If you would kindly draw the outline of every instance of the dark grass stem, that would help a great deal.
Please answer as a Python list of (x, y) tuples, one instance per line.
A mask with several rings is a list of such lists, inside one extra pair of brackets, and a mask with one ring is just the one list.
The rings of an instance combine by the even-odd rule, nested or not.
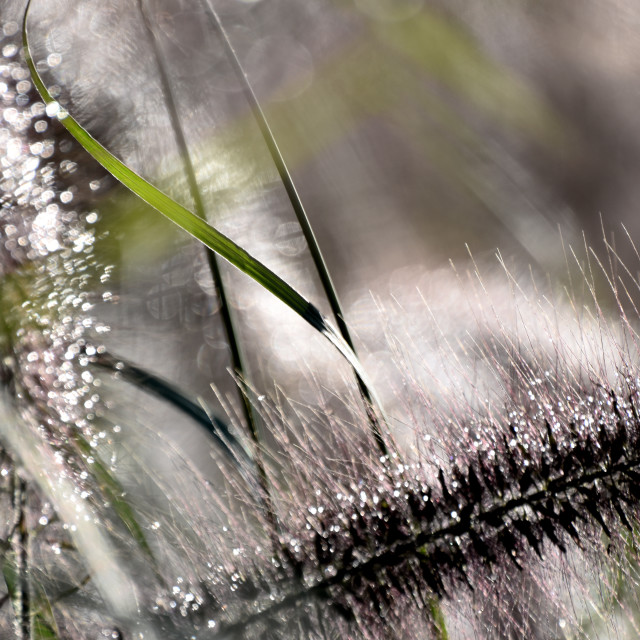
[[(91, 357), (92, 364), (116, 374), (129, 383), (166, 402), (190, 418), (206, 431), (244, 480), (249, 488), (262, 504), (263, 511), (273, 531), (277, 531), (277, 520), (268, 488), (266, 470), (235, 436), (228, 424), (210, 411), (206, 406), (202, 406), (176, 386), (142, 368), (132, 364), (121, 357), (117, 357), (105, 351)], [(246, 389), (242, 393), (247, 394)]]
[[(203, 220), (207, 219), (206, 211), (179, 112), (176, 102), (165, 60), (146, 9), (144, 0), (138, 0), (138, 6), (149, 42), (152, 48), (165, 102), (172, 126), (196, 215)], [(218, 259), (214, 251), (205, 246), (206, 255), (216, 292), (224, 328), (228, 343), (233, 371), (238, 380), (250, 380), (242, 354)], [(264, 507), (272, 524), (277, 524), (271, 501), (268, 477), (260, 453), (260, 439), (257, 414), (243, 386), (239, 384), (238, 388), (244, 417), (254, 444), (254, 462), (257, 468), (259, 482), (264, 498)]]
[[(213, 28), (219, 33), (227, 57), (241, 85), (246, 99), (251, 109), (288, 197), (304, 236), (340, 334), (351, 350), (357, 356), (356, 350), (345, 320), (341, 304), (324, 258), (291, 175), (256, 95), (246, 74), (225, 28), (210, 0), (200, 0)], [(358, 386), (364, 402), (368, 419), (377, 445), (383, 455), (388, 456), (389, 452), (383, 433), (386, 421), (381, 408), (374, 399), (374, 395), (358, 372), (354, 370)]]
[(13, 586), (13, 594), (12, 598), (15, 618), (15, 626), (16, 640), (31, 640), (31, 611), (29, 581), (29, 534), (26, 519), (26, 483), (14, 465), (13, 480), (12, 506), (14, 511), (15, 525), (11, 538), (12, 553), (15, 559), (15, 582)]
[[(235, 437), (228, 424), (210, 411), (173, 384), (138, 366), (132, 364), (122, 357), (114, 355), (105, 351), (102, 351), (91, 357), (91, 363), (96, 366), (109, 371), (142, 390), (163, 400), (190, 418), (203, 428), (222, 450), (227, 458), (242, 472), (253, 467), (254, 461), (240, 441)], [(249, 485), (254, 485), (247, 478)]]

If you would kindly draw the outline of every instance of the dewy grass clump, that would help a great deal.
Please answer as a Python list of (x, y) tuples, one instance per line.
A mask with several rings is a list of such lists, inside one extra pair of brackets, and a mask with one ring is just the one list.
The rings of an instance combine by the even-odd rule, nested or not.
[[(4, 170), (2, 181), (3, 416), (2, 503), (5, 513), (3, 568), (6, 587), (2, 633), (25, 640), (100, 637), (116, 639), (384, 638), (449, 637), (561, 637), (567, 633), (588, 634), (583, 613), (596, 597), (589, 593), (590, 567), (596, 566), (605, 612), (635, 624), (634, 601), (635, 538), (640, 514), (640, 406), (635, 325), (625, 314), (633, 280), (606, 269), (620, 320), (607, 320), (596, 302), (595, 323), (578, 314), (578, 336), (560, 326), (556, 334), (534, 333), (537, 317), (528, 318), (523, 332), (482, 322), (472, 348), (491, 371), (493, 386), (504, 390), (503, 404), (483, 398), (483, 387), (470, 385), (478, 403), (461, 396), (447, 409), (430, 402), (428, 389), (407, 385), (408, 405), (424, 404), (411, 427), (413, 443), (406, 443), (373, 418), (371, 404), (348, 397), (348, 420), (320, 407), (259, 397), (251, 392), (251, 379), (239, 382), (269, 441), (243, 433), (243, 422), (216, 416), (203, 401), (169, 381), (110, 353), (105, 345), (108, 327), (92, 317), (94, 297), (114, 300), (105, 288), (118, 267), (115, 254), (98, 250), (111, 240), (109, 231), (93, 231), (99, 217), (90, 194), (111, 180), (84, 155), (36, 96), (19, 53), (17, 24), (4, 25), (2, 77)], [(158, 397), (162, 408), (204, 428), (215, 463), (224, 470), (213, 482), (158, 426), (140, 423), (130, 405), (150, 402)], [(363, 370), (353, 351), (335, 334), (330, 336), (359, 373)], [(248, 253), (249, 272), (271, 277)], [(625, 575), (607, 583), (607, 570)], [(221, 240), (206, 224), (207, 238)], [(315, 324), (327, 328), (318, 312)]]
[[(422, 633), (442, 633), (433, 614), (435, 600), (459, 602), (461, 592), (489, 602), (501, 575), (529, 575), (535, 564), (549, 562), (575, 548), (593, 553), (624, 553), (637, 527), (640, 470), (637, 378), (627, 371), (614, 390), (592, 381), (588, 391), (563, 382), (562, 389), (537, 377), (519, 379), (518, 390), (528, 401), (492, 423), (479, 419), (461, 424), (467, 440), (453, 447), (454, 435), (448, 445), (456, 454), (440, 467), (425, 450), (420, 462), (406, 463), (361, 455), (372, 448), (372, 442), (346, 442), (337, 434), (330, 446), (334, 454), (326, 469), (313, 464), (324, 454), (305, 443), (304, 452), (293, 464), (299, 489), (285, 506), (279, 538), (281, 548), (272, 552), (270, 564), (242, 566), (231, 579), (239, 596), (222, 598), (227, 606), (215, 619), (222, 637), (310, 637), (321, 628), (320, 637), (340, 637), (355, 631), (364, 638), (417, 637), (422, 619)], [(533, 629), (544, 632), (536, 605), (552, 609), (555, 604), (544, 602), (520, 603), (521, 619), (510, 622), (514, 638)], [(560, 634), (567, 621), (560, 616), (545, 632)], [(511, 358), (525, 369), (527, 363)]]

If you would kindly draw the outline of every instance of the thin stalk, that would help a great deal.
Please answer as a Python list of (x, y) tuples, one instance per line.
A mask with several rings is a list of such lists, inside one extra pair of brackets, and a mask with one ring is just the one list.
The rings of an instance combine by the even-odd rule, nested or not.
[(251, 455), (234, 435), (229, 426), (221, 419), (199, 404), (195, 399), (190, 397), (178, 387), (166, 381), (147, 370), (132, 364), (125, 359), (107, 352), (103, 352), (91, 357), (91, 363), (117, 374), (123, 379), (148, 393), (153, 395), (167, 402), (200, 425), (222, 450), (230, 461), (234, 463), (241, 473), (253, 467), (254, 461)]
[[(144, 6), (144, 0), (138, 0), (138, 6), (148, 38), (153, 51), (165, 101), (172, 126), (196, 215), (203, 220), (207, 220), (206, 211), (179, 112), (176, 102), (165, 60)], [(218, 260), (214, 251), (205, 246), (207, 260), (215, 288), (225, 332), (229, 346), (233, 371), (238, 380), (244, 381), (248, 379), (239, 343)], [(264, 495), (265, 509), (271, 523), (275, 524), (276, 520), (271, 501), (267, 473), (261, 458), (258, 425), (258, 417), (250, 400), (244, 389), (244, 384), (239, 384), (238, 388), (244, 415), (254, 444), (254, 461), (258, 472), (260, 485)]]
[[(324, 293), (328, 301), (340, 334), (356, 356), (354, 344), (345, 321), (341, 304), (324, 258), (291, 175), (263, 111), (227, 33), (211, 0), (201, 0), (213, 28), (220, 34), (226, 54), (241, 84), (246, 99), (251, 109), (289, 199), (304, 236), (322, 285)], [(389, 454), (382, 431), (385, 422), (382, 410), (374, 400), (374, 395), (358, 372), (354, 370), (358, 385), (377, 445), (384, 456)]]
[(11, 544), (15, 558), (16, 568), (13, 602), (15, 618), (15, 626), (16, 640), (31, 640), (31, 628), (29, 578), (29, 535), (26, 520), (26, 482), (20, 475), (19, 471), (14, 466), (12, 504), (14, 512), (15, 526), (11, 539)]

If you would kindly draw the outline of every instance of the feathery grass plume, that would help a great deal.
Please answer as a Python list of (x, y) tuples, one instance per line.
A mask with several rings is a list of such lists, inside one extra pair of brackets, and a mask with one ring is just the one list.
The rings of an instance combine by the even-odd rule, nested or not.
[[(405, 458), (380, 456), (357, 396), (342, 399), (351, 407), (350, 422), (335, 417), (326, 406), (292, 406), (280, 396), (255, 401), (279, 446), (264, 452), (279, 528), (261, 510), (262, 499), (231, 463), (215, 484), (152, 421), (135, 418), (150, 407), (131, 392), (131, 381), (205, 422), (192, 399), (134, 365), (114, 363), (97, 339), (105, 327), (90, 317), (92, 293), (98, 286), (88, 275), (108, 276), (112, 265), (96, 262), (87, 185), (105, 176), (80, 154), (58, 159), (54, 151), (74, 150), (73, 143), (25, 86), (24, 64), (8, 62), (6, 101), (15, 104), (6, 148), (11, 170), (3, 178), (3, 320), (3, 441), (25, 469), (13, 475), (9, 462), (0, 475), (14, 477), (12, 518), (4, 537), (14, 540), (4, 572), (20, 635), (47, 638), (80, 638), (98, 634), (113, 638), (374, 638), (457, 637), (550, 637), (584, 633), (587, 613), (568, 598), (592, 600), (587, 586), (594, 566), (606, 595), (601, 604), (633, 626), (637, 576), (635, 539), (640, 481), (638, 367), (634, 306), (636, 281), (614, 258), (601, 272), (613, 293), (612, 304), (603, 308), (596, 292), (595, 259), (583, 271), (587, 300), (553, 298), (533, 287), (528, 298), (520, 281), (507, 275), (498, 290), (515, 289), (509, 304), (510, 322), (492, 307), (479, 318), (457, 364), (470, 383), (468, 394), (430, 398), (429, 388), (408, 383), (402, 392), (415, 412)], [(484, 383), (476, 383), (472, 366), (483, 367)], [(29, 479), (30, 496), (25, 506), (22, 473)], [(117, 375), (100, 377), (99, 370), (107, 362)]]
[[(495, 381), (506, 386), (512, 400), (503, 412), (474, 416), (454, 415), (455, 430), (439, 424), (441, 444), (423, 450), (412, 464), (376, 459), (365, 432), (345, 438), (345, 427), (331, 429), (331, 442), (318, 436), (311, 413), (304, 419), (307, 435), (301, 443), (285, 432), (281, 443), (291, 458), (290, 480), (277, 495), (288, 497), (282, 507), (288, 516), (283, 552), (267, 564), (239, 564), (234, 573), (239, 598), (224, 597), (225, 606), (214, 620), (219, 637), (340, 637), (357, 632), (358, 637), (414, 637), (417, 632), (415, 611), (424, 611), (423, 625), (428, 628), (433, 597), (460, 602), (461, 593), (473, 593), (480, 601), (497, 588), (502, 595), (503, 619), (494, 618), (486, 637), (520, 637), (529, 629), (539, 638), (559, 634), (571, 623), (560, 596), (536, 577), (536, 567), (561, 561), (558, 554), (575, 556), (575, 547), (592, 563), (601, 552), (635, 555), (633, 537), (637, 522), (639, 466), (638, 395), (633, 330), (623, 314), (617, 344), (626, 354), (608, 378), (604, 368), (592, 368), (597, 351), (586, 352), (588, 369), (580, 372), (570, 358), (561, 353), (571, 342), (553, 344), (550, 353), (539, 347), (507, 342), (507, 331), (492, 334), (482, 351), (494, 364)], [(528, 592), (538, 591), (530, 612), (526, 603), (508, 603), (509, 583), (529, 584)], [(608, 344), (607, 360), (615, 346), (612, 324), (608, 323), (597, 333), (580, 338)], [(535, 607), (542, 602), (550, 610), (542, 615)], [(276, 425), (282, 417), (271, 407)], [(613, 564), (626, 564), (614, 555)]]

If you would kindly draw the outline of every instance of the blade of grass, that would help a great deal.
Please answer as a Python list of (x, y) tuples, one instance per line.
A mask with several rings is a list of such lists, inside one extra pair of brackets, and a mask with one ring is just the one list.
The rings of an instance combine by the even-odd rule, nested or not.
[[(138, 6), (149, 42), (152, 48), (167, 108), (176, 140), (196, 215), (203, 220), (207, 219), (205, 207), (191, 157), (164, 58), (144, 5), (144, 0), (138, 0)], [(214, 251), (207, 247), (206, 252), (209, 266), (219, 304), (219, 308), (228, 342), (233, 370), (238, 380), (250, 380), (243, 360), (240, 343), (238, 339), (219, 264)], [(242, 385), (237, 385), (245, 418), (254, 446), (253, 463), (257, 469), (259, 483), (266, 502), (264, 506), (270, 520), (275, 526), (276, 518), (272, 507), (267, 472), (261, 459), (258, 426), (258, 416)]]
[[(278, 173), (304, 236), (341, 337), (353, 353), (357, 356), (338, 296), (323, 255), (290, 172), (263, 111), (224, 26), (211, 0), (200, 0), (212, 26), (220, 35), (226, 55), (239, 81)], [(358, 371), (354, 370), (358, 386), (364, 402), (375, 439), (383, 455), (389, 455), (381, 430), (381, 422), (376, 412), (377, 408), (384, 423), (384, 417), (381, 406)]]
[[(352, 348), (311, 302), (307, 300), (285, 281), (226, 236), (151, 184), (120, 161), (95, 139), (51, 96), (37, 70), (29, 49), (27, 23), (31, 1), (28, 0), (23, 17), (22, 32), (24, 55), (35, 86), (47, 106), (49, 114), (57, 117), (69, 132), (89, 154), (117, 179), (144, 201), (253, 279), (288, 306), (331, 342), (347, 360), (367, 388), (376, 406), (380, 406), (370, 384), (366, 382), (366, 375)], [(387, 449), (380, 425), (376, 423), (374, 430), (375, 439), (382, 452), (386, 454)]]
[(59, 636), (49, 622), (45, 619), (43, 615), (37, 614), (39, 615), (34, 616), (33, 623), (33, 629), (32, 640), (60, 640)]
[[(60, 637), (55, 618), (51, 602), (42, 588), (40, 588), (34, 608), (35, 609), (32, 621), (32, 640), (60, 640)], [(74, 587), (74, 592), (78, 590), (79, 587)]]
[(214, 440), (222, 449), (225, 455), (238, 469), (242, 473), (254, 466), (254, 462), (250, 454), (243, 445), (234, 435), (225, 421), (204, 408), (173, 384), (138, 366), (132, 364), (120, 357), (116, 357), (108, 353), (99, 353), (91, 358), (92, 364), (116, 373), (126, 381), (169, 403), (199, 424)]

